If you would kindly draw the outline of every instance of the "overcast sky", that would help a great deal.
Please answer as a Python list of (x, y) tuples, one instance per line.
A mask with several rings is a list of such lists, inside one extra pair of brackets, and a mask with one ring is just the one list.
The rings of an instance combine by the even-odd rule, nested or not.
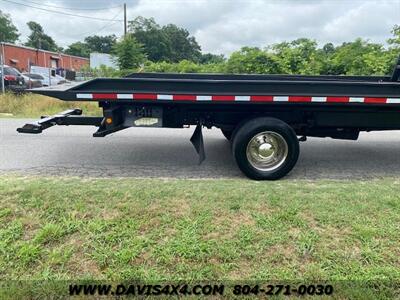
[[(96, 34), (100, 35), (113, 34), (121, 36), (123, 32), (123, 23), (119, 21), (114, 22), (106, 21), (111, 19), (118, 20), (123, 19), (122, 4), (126, 1), (128, 9), (128, 21), (138, 16), (153, 17), (160, 24), (174, 23), (187, 29), (196, 37), (204, 52), (229, 54), (243, 46), (255, 46), (264, 47), (272, 43), (304, 37), (316, 39), (320, 44), (327, 42), (339, 43), (353, 40), (358, 37), (384, 43), (390, 36), (390, 31), (395, 24), (400, 24), (400, 0), (245, 0), (102, 0), (8, 0), (16, 3), (0, 0), (0, 9), (9, 14), (21, 33), (20, 41), (24, 42), (29, 32), (25, 22), (32, 20), (38, 22), (44, 27), (46, 33), (53, 37), (59, 45), (64, 47), (71, 43), (82, 39), (86, 36)], [(39, 8), (102, 19), (98, 20), (62, 15), (16, 4), (17, 2)], [(108, 8), (104, 10), (92, 10), (96, 8)], [(78, 8), (83, 10), (72, 10), (68, 8)]]

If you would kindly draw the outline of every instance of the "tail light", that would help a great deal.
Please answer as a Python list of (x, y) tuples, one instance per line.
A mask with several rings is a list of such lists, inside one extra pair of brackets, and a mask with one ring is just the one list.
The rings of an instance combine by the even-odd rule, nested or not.
[(17, 77), (13, 75), (5, 75), (4, 78), (4, 80), (11, 81), (16, 81), (17, 79)]

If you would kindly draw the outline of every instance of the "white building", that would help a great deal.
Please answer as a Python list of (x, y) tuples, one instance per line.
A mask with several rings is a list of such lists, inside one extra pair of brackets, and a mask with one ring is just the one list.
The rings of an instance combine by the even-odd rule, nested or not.
[(116, 64), (113, 59), (113, 56), (109, 54), (101, 53), (90, 53), (90, 67), (93, 68), (97, 68), (101, 66), (102, 65), (109, 67), (115, 68), (116, 69), (118, 68)]

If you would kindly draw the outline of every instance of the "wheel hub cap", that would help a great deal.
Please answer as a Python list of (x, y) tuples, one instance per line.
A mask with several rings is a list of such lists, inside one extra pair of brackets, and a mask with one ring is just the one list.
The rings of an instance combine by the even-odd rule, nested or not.
[(258, 154), (261, 158), (266, 159), (274, 155), (276, 149), (275, 149), (273, 145), (268, 142), (267, 142), (260, 144), (257, 150), (258, 152)]
[(284, 162), (287, 156), (288, 152), (288, 147), (286, 142), (284, 138), (278, 133), (269, 131), (265, 131), (257, 134), (249, 141), (246, 152), (248, 160), (253, 167), (259, 170), (264, 171), (270, 171), (276, 169), (281, 166)]

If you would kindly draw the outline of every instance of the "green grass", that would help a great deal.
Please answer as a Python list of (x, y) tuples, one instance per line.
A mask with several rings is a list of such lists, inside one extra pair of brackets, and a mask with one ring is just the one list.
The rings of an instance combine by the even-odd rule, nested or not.
[(299, 280), (311, 282), (316, 280), (343, 281), (400, 280), (400, 181), (393, 179), (366, 181), (295, 181), (257, 182), (245, 180), (189, 180), (52, 178), (0, 176), (0, 280), (94, 279), (103, 280), (142, 280), (146, 281), (169, 280), (275, 280), (282, 281)]
[(52, 115), (67, 109), (76, 108), (82, 108), (85, 115), (102, 115), (102, 113), (96, 102), (77, 102), (63, 101), (48, 97), (29, 93), (21, 95), (18, 95), (10, 93), (2, 94), (0, 92), (0, 117), (4, 116), (7, 117), (18, 117), (37, 118), (43, 115)]

